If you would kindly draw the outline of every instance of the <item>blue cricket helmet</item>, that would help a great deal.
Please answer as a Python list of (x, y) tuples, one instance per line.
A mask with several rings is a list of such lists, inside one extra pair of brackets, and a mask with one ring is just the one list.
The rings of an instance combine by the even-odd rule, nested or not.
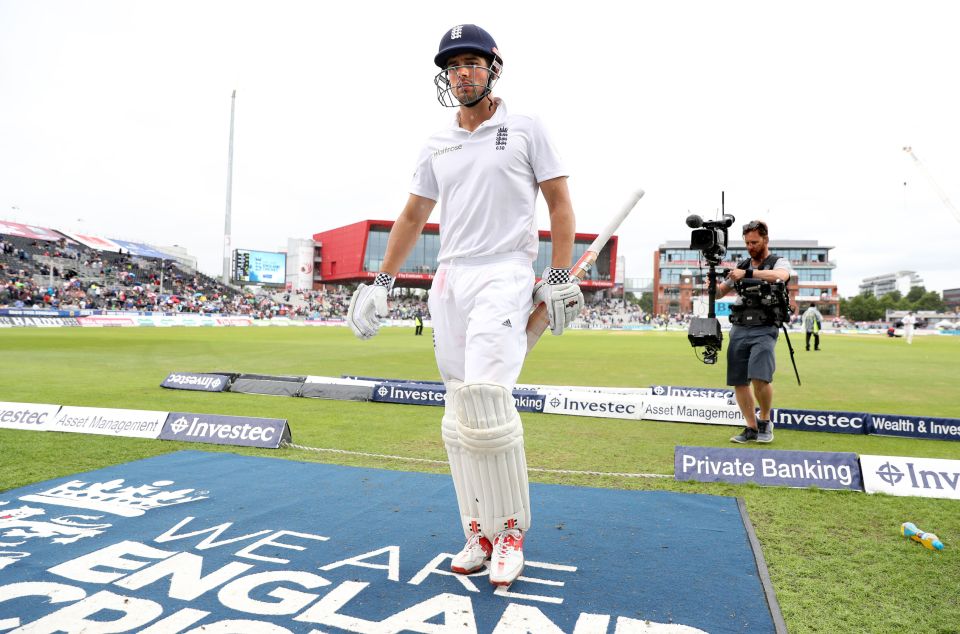
[(500, 60), (496, 42), (490, 34), (479, 26), (471, 24), (466, 24), (453, 27), (445, 33), (440, 43), (438, 52), (434, 59), (436, 66), (444, 68), (448, 59), (454, 55), (469, 52), (477, 53), (486, 58), (495, 59), (502, 64), (502, 60)]

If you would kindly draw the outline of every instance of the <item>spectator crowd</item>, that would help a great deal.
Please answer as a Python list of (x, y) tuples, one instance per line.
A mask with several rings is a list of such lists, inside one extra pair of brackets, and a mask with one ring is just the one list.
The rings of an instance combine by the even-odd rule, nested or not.
[[(218, 280), (183, 267), (177, 262), (94, 250), (65, 240), (50, 242), (0, 235), (0, 308), (86, 309), (128, 311), (156, 311), (171, 313), (229, 314), (264, 319), (283, 317), (327, 321), (344, 319), (353, 289), (278, 291), (260, 290), (255, 293), (223, 284)], [(600, 329), (646, 326), (657, 328), (687, 328), (692, 314), (657, 315), (646, 312), (637, 304), (625, 303), (620, 299), (600, 298), (588, 301), (574, 327)], [(419, 316), (428, 321), (430, 317), (425, 295), (402, 289), (391, 298), (389, 319), (412, 320)], [(853, 323), (841, 317), (831, 317), (823, 325), (837, 329), (884, 329), (890, 323)], [(800, 328), (800, 315), (799, 311), (793, 315), (791, 325)]]

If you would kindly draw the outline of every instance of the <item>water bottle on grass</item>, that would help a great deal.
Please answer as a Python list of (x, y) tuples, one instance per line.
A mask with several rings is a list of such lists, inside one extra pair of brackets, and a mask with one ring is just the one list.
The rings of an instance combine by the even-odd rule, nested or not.
[(932, 533), (922, 531), (917, 526), (910, 522), (906, 522), (901, 525), (900, 531), (902, 536), (907, 537), (914, 541), (921, 543), (925, 547), (931, 550), (942, 550), (945, 546), (936, 535)]

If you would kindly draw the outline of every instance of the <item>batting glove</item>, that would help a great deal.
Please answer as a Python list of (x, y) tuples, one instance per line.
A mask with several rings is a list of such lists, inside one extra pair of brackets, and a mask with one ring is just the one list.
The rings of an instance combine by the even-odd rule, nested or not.
[(388, 312), (387, 300), (388, 292), (392, 289), (395, 279), (388, 274), (381, 272), (376, 277), (373, 285), (360, 284), (351, 298), (347, 315), (347, 322), (357, 337), (364, 340), (368, 339), (376, 335), (380, 327), (380, 318), (387, 316)]
[(536, 284), (534, 288), (533, 301), (535, 306), (543, 302), (546, 306), (550, 330), (553, 335), (560, 335), (579, 315), (584, 303), (583, 295), (579, 285), (579, 279), (570, 275), (569, 269), (547, 267), (543, 273), (541, 281)]

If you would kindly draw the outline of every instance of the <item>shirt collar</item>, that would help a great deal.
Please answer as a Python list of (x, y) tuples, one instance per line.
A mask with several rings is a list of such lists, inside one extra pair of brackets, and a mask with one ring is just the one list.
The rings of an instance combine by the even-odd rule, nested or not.
[[(488, 126), (499, 125), (505, 121), (507, 116), (507, 108), (505, 102), (499, 97), (492, 98), (497, 105), (495, 113), (490, 119), (482, 123), (477, 129), (478, 130)], [(454, 130), (463, 130), (460, 125), (459, 116), (460, 112), (458, 107), (452, 118), (451, 127)]]

